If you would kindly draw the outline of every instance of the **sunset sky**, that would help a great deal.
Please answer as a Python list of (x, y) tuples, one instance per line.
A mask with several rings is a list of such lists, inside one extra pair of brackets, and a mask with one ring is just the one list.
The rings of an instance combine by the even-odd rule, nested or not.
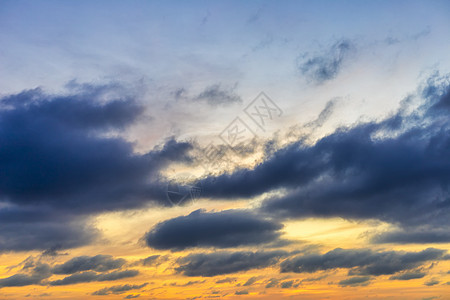
[(0, 299), (426, 299), (450, 299), (450, 1), (26, 1), (0, 0)]

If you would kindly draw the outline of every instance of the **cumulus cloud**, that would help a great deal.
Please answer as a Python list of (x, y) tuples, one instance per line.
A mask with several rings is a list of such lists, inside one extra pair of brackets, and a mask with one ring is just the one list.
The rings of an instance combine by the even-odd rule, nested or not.
[(229, 210), (218, 212), (206, 212), (201, 210), (197, 210), (186, 216), (182, 216), (161, 222), (149, 231), (145, 236), (145, 240), (148, 246), (158, 249), (182, 250), (191, 247), (217, 247), (224, 248), (251, 245), (264, 244), (279, 241), (280, 235), (281, 224), (271, 220), (263, 218), (249, 211), (243, 210)]
[(202, 276), (207, 277), (238, 272), (267, 267), (276, 264), (280, 258), (289, 255), (284, 251), (265, 251), (253, 252), (243, 251), (233, 252), (222, 251), (211, 253), (190, 254), (177, 260), (179, 265), (175, 270), (180, 273), (187, 276)]
[(434, 279), (431, 279), (424, 283), (424, 285), (428, 286), (432, 286), (436, 285), (440, 283), (441, 282), (437, 280), (433, 278)]

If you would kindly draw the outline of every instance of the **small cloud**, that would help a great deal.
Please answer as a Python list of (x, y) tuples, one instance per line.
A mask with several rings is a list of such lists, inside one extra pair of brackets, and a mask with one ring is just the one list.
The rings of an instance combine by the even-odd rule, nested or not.
[(257, 281), (259, 277), (252, 277), (248, 279), (247, 282), (244, 283), (243, 286), (250, 286), (252, 285)]
[(349, 58), (351, 53), (355, 50), (356, 46), (349, 40), (343, 39), (336, 42), (327, 50), (321, 53), (311, 56), (307, 54), (300, 58), (298, 67), (301, 73), (307, 77), (311, 81), (320, 84), (335, 78), (341, 71), (343, 65)]
[(427, 274), (423, 272), (407, 272), (405, 273), (404, 273), (396, 275), (390, 277), (390, 280), (409, 280), (423, 278)]
[(424, 283), (424, 285), (428, 286), (432, 286), (436, 285), (440, 283), (441, 282), (435, 279), (430, 279), (430, 280)]
[(294, 281), (292, 280), (288, 281), (285, 281), (281, 283), (281, 288), (291, 288), (293, 284)]
[(265, 288), (269, 288), (276, 287), (278, 285), (279, 281), (279, 280), (275, 278), (271, 278), (267, 284), (266, 284)]
[(104, 288), (94, 292), (92, 295), (102, 295), (117, 294), (121, 294), (126, 292), (132, 290), (140, 289), (146, 286), (149, 283), (143, 283), (145, 284), (137, 285), (131, 285), (127, 284), (123, 285), (118, 285)]
[(235, 87), (229, 88), (224, 88), (219, 84), (215, 84), (209, 86), (197, 96), (193, 99), (196, 101), (206, 101), (209, 105), (214, 106), (225, 106), (230, 105), (236, 103), (241, 103), (243, 102), (240, 96), (235, 93)]
[(237, 291), (236, 290), (235, 295), (248, 295), (249, 294), (248, 290), (243, 290), (241, 291)]
[(222, 279), (221, 279), (215, 282), (218, 284), (223, 283), (231, 283), (237, 280), (235, 279), (237, 278), (231, 277), (227, 277)]
[(205, 253), (194, 253), (178, 259), (179, 267), (175, 268), (175, 271), (187, 276), (198, 276), (209, 277), (254, 269), (263, 268), (276, 264), (280, 258), (284, 257), (289, 254), (284, 251), (259, 251), (255, 252), (245, 251), (230, 252), (226, 251), (219, 251), (221, 252)]
[(349, 286), (364, 286), (368, 285), (371, 278), (368, 276), (359, 276), (355, 277), (352, 277), (348, 279), (343, 280), (339, 282), (339, 285), (344, 287)]

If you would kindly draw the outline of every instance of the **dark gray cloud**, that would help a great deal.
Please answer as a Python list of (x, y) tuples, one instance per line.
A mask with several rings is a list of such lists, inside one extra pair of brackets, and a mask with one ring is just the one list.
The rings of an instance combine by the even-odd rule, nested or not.
[(267, 284), (266, 284), (265, 288), (272, 288), (278, 286), (280, 280), (276, 278), (271, 278)]
[(173, 161), (188, 161), (187, 152), (193, 147), (188, 143), (180, 143), (173, 139), (145, 154), (134, 153), (132, 144), (119, 137), (107, 137), (106, 133), (119, 132), (131, 125), (143, 114), (143, 108), (130, 96), (119, 94), (114, 96), (108, 95), (117, 88), (107, 86), (97, 89), (92, 86), (77, 86), (76, 91), (66, 95), (49, 95), (38, 89), (25, 91), (17, 94), (0, 98), (0, 215), (5, 217), (0, 218), (0, 251), (15, 250), (47, 249), (56, 246), (67, 249), (89, 243), (95, 236), (89, 225), (82, 225), (85, 216), (98, 212), (139, 207), (151, 201), (162, 203), (166, 202), (163, 184), (159, 184), (159, 171)]
[(189, 281), (185, 283), (179, 284), (176, 282), (171, 283), (168, 285), (173, 286), (178, 286), (183, 287), (199, 284), (206, 282), (206, 280), (202, 280), (204, 281)]
[(318, 83), (322, 83), (336, 77), (341, 70), (343, 65), (355, 51), (356, 47), (350, 40), (343, 39), (334, 43), (330, 48), (323, 52), (314, 55), (306, 54), (299, 58), (298, 63), (298, 67), (301, 73), (309, 80)]
[(148, 246), (158, 249), (182, 250), (191, 247), (217, 247), (224, 248), (251, 245), (262, 244), (279, 241), (281, 224), (261, 217), (249, 211), (243, 210), (229, 210), (218, 212), (205, 212), (201, 210), (197, 210), (186, 216), (182, 216), (161, 222), (145, 235), (145, 240)]
[(52, 268), (52, 272), (55, 274), (71, 274), (83, 271), (94, 270), (92, 271), (103, 272), (113, 270), (122, 267), (126, 262), (126, 260), (121, 258), (114, 258), (110, 255), (97, 255), (95, 256), (83, 256), (75, 257), (66, 262), (62, 264), (57, 265)]
[(354, 277), (351, 277), (347, 279), (339, 281), (339, 285), (344, 287), (347, 286), (363, 286), (368, 285), (371, 278), (370, 276), (358, 276)]
[(417, 268), (427, 262), (444, 259), (444, 255), (446, 251), (432, 248), (429, 248), (419, 252), (387, 251), (374, 251), (367, 249), (345, 249), (337, 248), (324, 254), (309, 254), (287, 259), (280, 264), (281, 268), (281, 272), (312, 273), (321, 270), (330, 270), (342, 268), (349, 269), (349, 274), (356, 275), (379, 275), (392, 274), (403, 271)]
[(435, 279), (430, 279), (430, 280), (424, 283), (424, 285), (428, 286), (432, 286), (436, 285), (440, 283), (441, 282)]
[[(127, 263), (124, 259), (118, 258), (116, 259), (109, 255), (83, 256), (75, 257), (61, 264), (52, 265), (47, 262), (52, 261), (55, 257), (49, 257), (45, 252), (37, 256), (30, 256), (19, 264), (9, 267), (10, 270), (18, 268), (20, 273), (4, 278), (0, 278), (0, 287), (22, 286), (33, 285), (65, 285), (97, 281), (111, 281), (138, 276), (139, 272), (136, 270), (118, 270)], [(62, 279), (49, 281), (53, 275), (61, 275), (63, 274), (72, 274)], [(116, 289), (111, 289), (112, 293)]]
[(260, 277), (254, 276), (256, 277), (252, 277), (247, 280), (243, 285), (244, 286), (250, 286), (254, 284), (259, 278)]
[(249, 291), (247, 290), (243, 290), (239, 291), (237, 291), (236, 290), (235, 295), (248, 295), (249, 293)]
[(433, 103), (430, 109), (430, 114), (440, 113), (438, 111), (443, 111), (447, 113), (450, 109), (450, 75), (442, 76), (437, 71), (427, 80), (427, 84), (423, 90), (422, 95)]
[(414, 229), (389, 231), (375, 236), (370, 239), (374, 243), (387, 243), (408, 244), (412, 244), (416, 243), (420, 244), (431, 243), (450, 243), (450, 232), (444, 228), (438, 229), (423, 229), (418, 228)]
[(124, 299), (134, 299), (140, 297), (140, 294), (132, 294), (125, 296)]
[(286, 281), (282, 282), (280, 286), (282, 287), (280, 288), (290, 288), (292, 287), (294, 282), (293, 280), (288, 280), (290, 281)]
[(37, 249), (42, 250), (46, 250), (54, 248), (60, 249), (65, 248), (73, 248), (87, 244), (95, 240), (99, 235), (97, 230), (91, 225), (87, 219), (82, 217), (75, 219), (71, 217), (63, 218), (63, 216), (56, 214), (51, 210), (38, 207), (31, 207), (11, 206), (9, 207), (0, 208), (0, 252), (5, 251), (25, 251)]
[(197, 96), (193, 99), (196, 101), (206, 101), (209, 105), (214, 106), (224, 106), (236, 103), (242, 103), (241, 97), (234, 92), (234, 88), (225, 89), (219, 84), (216, 84), (209, 86)]
[(49, 282), (49, 285), (55, 286), (76, 284), (81, 283), (92, 282), (96, 281), (100, 282), (105, 281), (112, 281), (126, 278), (135, 277), (140, 273), (136, 270), (125, 270), (123, 271), (115, 271), (108, 273), (97, 273), (92, 271), (88, 271), (80, 273), (73, 274), (62, 279)]
[(332, 114), (334, 110), (336, 105), (337, 99), (332, 99), (327, 102), (324, 108), (320, 113), (316, 119), (312, 121), (305, 124), (304, 126), (313, 130), (323, 126), (324, 123), (329, 119)]
[(224, 283), (231, 283), (236, 281), (236, 278), (232, 277), (234, 278), (227, 277), (216, 281), (217, 284)]
[(42, 280), (49, 278), (52, 274), (49, 265), (41, 263), (36, 264), (29, 274), (21, 274), (21, 273), (13, 275), (12, 276), (0, 279), (0, 288), (7, 287), (14, 287), (31, 285), (40, 284)]
[(157, 266), (163, 263), (168, 260), (168, 256), (154, 255), (148, 257), (137, 261), (131, 264), (131, 266), (135, 266), (140, 265), (147, 267), (152, 267)]
[(174, 270), (187, 276), (200, 276), (209, 277), (218, 275), (227, 274), (254, 269), (267, 267), (276, 264), (279, 259), (287, 255), (287, 252), (283, 251), (251, 252), (246, 251), (232, 252), (223, 251), (206, 254), (204, 253), (198, 254), (191, 254), (181, 258), (178, 261), (179, 266)]
[(154, 265), (156, 261), (160, 258), (160, 255), (152, 255), (154, 256), (150, 256), (142, 260), (142, 265), (145, 266), (150, 266)]
[(427, 273), (420, 271), (412, 271), (410, 272), (406, 272), (396, 275), (390, 277), (390, 280), (409, 280), (422, 278), (426, 276), (427, 274)]
[(131, 290), (137, 290), (141, 289), (147, 285), (149, 283), (144, 283), (140, 285), (132, 285), (128, 284), (122, 285), (117, 285), (103, 288), (92, 293), (92, 295), (102, 295), (117, 294), (121, 294), (127, 292)]

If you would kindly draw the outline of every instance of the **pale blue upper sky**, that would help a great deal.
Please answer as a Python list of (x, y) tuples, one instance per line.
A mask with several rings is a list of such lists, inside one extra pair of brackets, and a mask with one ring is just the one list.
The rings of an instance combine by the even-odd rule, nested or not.
[[(383, 113), (396, 107), (397, 103), (410, 92), (425, 75), (437, 70), (444, 73), (450, 70), (448, 51), (450, 47), (450, 2), (446, 1), (113, 1), (4, 1), (0, 2), (0, 94), (6, 94), (40, 86), (50, 91), (60, 91), (71, 79), (83, 83), (119, 82), (132, 86), (138, 83), (145, 87), (147, 100), (155, 111), (165, 109), (166, 113), (178, 116), (176, 111), (166, 109), (175, 89), (184, 89), (189, 98), (198, 95), (207, 87), (216, 84), (238, 93), (246, 104), (262, 90), (278, 100), (287, 112), (286, 122), (291, 125), (297, 122), (306, 122), (315, 115), (330, 98), (339, 97), (364, 103), (366, 111), (359, 106), (358, 114)], [(333, 55), (333, 45), (343, 40), (349, 42), (352, 49), (339, 64), (336, 76), (323, 83), (312, 82), (298, 67), (308, 59)], [(160, 119), (154, 127), (162, 135), (178, 133), (189, 126), (182, 117), (183, 125), (169, 124)], [(182, 107), (183, 112), (190, 109), (210, 116), (194, 120), (203, 129), (202, 119), (208, 122), (219, 117), (204, 105), (200, 107)], [(225, 123), (240, 109), (234, 108), (225, 118)], [(211, 131), (217, 131), (225, 125), (221, 123)]]

